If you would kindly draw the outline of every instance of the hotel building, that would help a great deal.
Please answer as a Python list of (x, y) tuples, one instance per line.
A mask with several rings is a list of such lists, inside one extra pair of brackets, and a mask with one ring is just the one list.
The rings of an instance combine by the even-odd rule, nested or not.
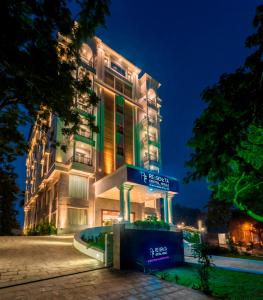
[[(82, 64), (78, 72), (88, 72), (94, 90), (101, 100), (96, 107), (87, 108), (82, 99), (77, 99), (75, 105), (82, 119), (82, 124), (77, 133), (67, 140), (68, 149), (65, 153), (58, 147), (52, 147), (57, 142), (63, 142), (64, 137), (61, 132), (63, 125), (60, 119), (54, 113), (50, 118), (50, 131), (44, 135), (35, 125), (32, 130), (30, 140), (30, 149), (26, 162), (26, 170), (25, 218), (24, 227), (25, 231), (44, 221), (54, 224), (60, 233), (73, 232), (89, 227), (108, 225), (117, 221), (128, 222), (145, 219), (148, 215), (154, 215), (161, 219), (160, 206), (160, 198), (164, 199), (164, 219), (168, 222), (172, 222), (171, 198), (178, 192), (177, 182), (174, 178), (158, 175), (161, 166), (160, 123), (162, 119), (160, 113), (162, 102), (158, 95), (159, 82), (146, 73), (140, 76), (141, 70), (136, 66), (96, 37), (83, 45), (81, 52)], [(92, 132), (87, 123), (91, 117), (99, 129), (98, 133)]]

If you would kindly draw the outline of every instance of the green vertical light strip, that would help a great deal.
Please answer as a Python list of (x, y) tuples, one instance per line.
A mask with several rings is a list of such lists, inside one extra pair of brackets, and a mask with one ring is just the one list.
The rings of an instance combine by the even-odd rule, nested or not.
[(136, 116), (136, 111), (134, 108), (133, 112), (134, 126), (134, 148), (135, 156), (134, 154), (135, 160), (135, 165), (139, 167), (140, 167), (140, 144), (139, 137), (140, 125), (137, 121)]
[(98, 167), (103, 169), (103, 162), (104, 144), (104, 128), (105, 120), (104, 112), (105, 114), (104, 102), (105, 101), (101, 100), (98, 105), (97, 108), (97, 125), (99, 129), (99, 131), (97, 134), (97, 139), (96, 148), (98, 155)]
[[(123, 147), (124, 149), (124, 134), (119, 132), (118, 131), (117, 129), (119, 124), (120, 125), (124, 128), (124, 105), (125, 101), (123, 96), (117, 95), (115, 97), (115, 111), (116, 109), (115, 116), (115, 139), (116, 145), (115, 149), (116, 149), (118, 145)], [(124, 162), (124, 152), (122, 156), (120, 155), (118, 155), (117, 150), (116, 151), (115, 156), (116, 162), (116, 168), (120, 167)], [(121, 116), (121, 112), (118, 112), (117, 107), (121, 108), (122, 114), (122, 118)]]

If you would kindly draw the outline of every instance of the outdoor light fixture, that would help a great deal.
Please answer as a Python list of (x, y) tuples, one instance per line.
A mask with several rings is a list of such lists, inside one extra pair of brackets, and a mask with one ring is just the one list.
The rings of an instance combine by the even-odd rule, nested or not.
[(121, 216), (120, 216), (119, 217), (118, 215), (117, 220), (120, 224), (123, 219)]

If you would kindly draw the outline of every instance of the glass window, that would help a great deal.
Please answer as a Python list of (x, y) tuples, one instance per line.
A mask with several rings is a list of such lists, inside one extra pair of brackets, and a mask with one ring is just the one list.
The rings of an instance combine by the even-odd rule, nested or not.
[(87, 178), (79, 176), (73, 175), (69, 175), (69, 196), (71, 197), (78, 198), (87, 199), (87, 197), (88, 183)]
[(124, 92), (123, 93), (130, 98), (132, 98), (132, 87), (126, 84), (124, 84)]
[(87, 210), (83, 209), (68, 208), (68, 216), (69, 224), (72, 225), (84, 225), (88, 224)]
[(116, 64), (112, 62), (111, 63), (111, 68), (113, 69), (120, 74), (125, 77), (126, 75), (126, 74), (125, 70)]
[(111, 73), (105, 71), (105, 83), (114, 88), (114, 76), (110, 74)]
[(116, 77), (115, 80), (115, 89), (120, 92), (123, 93), (123, 85), (124, 85), (122, 81), (117, 79)]

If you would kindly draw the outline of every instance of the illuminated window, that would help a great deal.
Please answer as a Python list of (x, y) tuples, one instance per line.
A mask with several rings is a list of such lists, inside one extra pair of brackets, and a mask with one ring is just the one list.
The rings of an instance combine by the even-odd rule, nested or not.
[(120, 74), (125, 77), (126, 75), (126, 73), (124, 69), (119, 66), (115, 63), (111, 62), (111, 68), (113, 69)]
[(69, 196), (71, 197), (78, 198), (87, 199), (88, 180), (84, 177), (73, 175), (69, 175)]
[(84, 225), (88, 224), (87, 210), (83, 209), (68, 208), (68, 219), (69, 225)]

